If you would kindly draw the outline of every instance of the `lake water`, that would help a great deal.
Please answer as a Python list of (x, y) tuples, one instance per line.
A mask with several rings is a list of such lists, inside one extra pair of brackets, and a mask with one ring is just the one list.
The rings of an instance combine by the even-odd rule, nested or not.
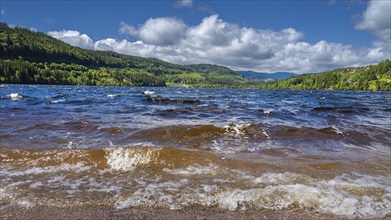
[(34, 85), (5, 85), (0, 91), (0, 216), (7, 216), (7, 210), (24, 209), (40, 206), (64, 208), (109, 207), (119, 210), (130, 208), (152, 208), (181, 210), (193, 207), (214, 208), (231, 211), (248, 212), (267, 210), (280, 210), (298, 218), (305, 212), (311, 212), (346, 218), (391, 217), (391, 92), (323, 91), (279, 91), (236, 89), (159, 88), (123, 87), (38, 86)]

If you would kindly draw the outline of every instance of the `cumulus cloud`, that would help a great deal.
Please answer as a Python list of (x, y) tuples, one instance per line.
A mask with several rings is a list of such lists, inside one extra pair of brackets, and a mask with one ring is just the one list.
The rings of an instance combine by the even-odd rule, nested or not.
[(123, 35), (136, 36), (140, 38), (144, 42), (148, 44), (156, 45), (160, 46), (171, 45), (176, 44), (182, 40), (185, 34), (186, 25), (180, 20), (175, 18), (165, 17), (159, 18), (150, 18), (138, 29), (131, 25), (129, 25), (124, 22), (120, 22), (120, 28), (119, 32)]
[(350, 45), (329, 42), (322, 40), (313, 44), (303, 41), (303, 33), (293, 28), (288, 28), (276, 31), (251, 28), (224, 21), (216, 14), (203, 19), (198, 25), (190, 26), (185, 25), (183, 21), (175, 18), (151, 18), (137, 28), (122, 22), (119, 29), (120, 33), (133, 36), (138, 39), (133, 41), (109, 38), (100, 40), (93, 43), (89, 37), (76, 31), (68, 31), (52, 32), (48, 34), (72, 44), (86, 48), (93, 48), (97, 50), (108, 50), (126, 54), (147, 57), (152, 57), (179, 64), (209, 63), (223, 65), (236, 70), (252, 70), (264, 72), (289, 71), (300, 73), (318, 72), (348, 66), (362, 66), (376, 63), (382, 60), (390, 58), (390, 54), (385, 52), (384, 46), (376, 44), (371, 48), (357, 48)]
[(184, 35), (186, 26), (181, 20), (173, 18), (164, 17), (162, 18), (158, 18), (154, 19), (152, 18), (148, 19), (145, 23), (139, 30), (139, 36), (145, 43), (162, 46), (168, 45), (172, 45), (177, 43), (181, 40)]
[(62, 30), (60, 31), (52, 31), (48, 32), (48, 35), (63, 41), (72, 45), (87, 49), (94, 49), (94, 43), (93, 41), (88, 35), (84, 34), (80, 34), (80, 32), (71, 30)]
[(136, 28), (134, 27), (135, 26), (129, 25), (126, 23), (122, 21), (121, 23), (120, 21), (120, 26), (119, 33), (124, 36), (137, 36), (138, 32)]
[(192, 7), (193, 1), (194, 0), (180, 0), (176, 1), (176, 2), (175, 6), (180, 8), (181, 7)]
[[(171, 21), (168, 18), (149, 19), (138, 31), (145, 30), (156, 32), (152, 35), (139, 35), (139, 41), (132, 43), (119, 40), (112, 41), (110, 45), (116, 45), (114, 50), (123, 53), (153, 57), (176, 63), (186, 64), (195, 63), (211, 63), (223, 65), (236, 69), (249, 69), (268, 72), (281, 71), (290, 71), (302, 73), (307, 72), (317, 72), (340, 67), (373, 64), (387, 57), (377, 48), (362, 49), (351, 46), (323, 41), (313, 44), (301, 41), (304, 35), (300, 32), (293, 28), (288, 28), (278, 31), (254, 29), (223, 21), (218, 15), (213, 15), (203, 19), (198, 25), (188, 27), (176, 19)], [(170, 21), (169, 23), (180, 23), (171, 30), (179, 30), (179, 34), (172, 34), (176, 31), (164, 32), (159, 32), (159, 27), (167, 27), (164, 23), (159, 21)], [(169, 42), (164, 39), (176, 39)]]
[(378, 50), (380, 52), (391, 54), (391, 1), (385, 0), (373, 0), (369, 2), (366, 10), (362, 15), (361, 21), (355, 27), (360, 30), (365, 30), (369, 31), (377, 37), (376, 41), (374, 41), (374, 45)]

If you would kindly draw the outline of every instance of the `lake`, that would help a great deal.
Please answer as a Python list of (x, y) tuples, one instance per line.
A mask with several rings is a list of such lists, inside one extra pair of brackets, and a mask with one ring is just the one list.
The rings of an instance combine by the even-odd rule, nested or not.
[(287, 217), (300, 218), (309, 213), (346, 218), (376, 218), (391, 217), (391, 92), (337, 91), (274, 91), (270, 90), (173, 88), (50, 86), (26, 85), (5, 85), (0, 91), (0, 217), (9, 217), (10, 213), (15, 213), (36, 207), (91, 210), (102, 207), (120, 211), (138, 208), (143, 209), (176, 210), (208, 209), (221, 210), (227, 213), (269, 213), (269, 217), (276, 217), (275, 212)]

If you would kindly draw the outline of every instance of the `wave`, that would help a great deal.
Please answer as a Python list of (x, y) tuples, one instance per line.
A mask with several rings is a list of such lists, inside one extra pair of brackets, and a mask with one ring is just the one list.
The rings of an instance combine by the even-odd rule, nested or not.
[(23, 98), (24, 97), (20, 94), (16, 93), (12, 93), (7, 96), (12, 100), (19, 100)]
[(370, 111), (370, 109), (365, 107), (361, 107), (345, 106), (327, 106), (323, 107), (316, 107), (311, 109), (311, 112), (316, 112), (320, 113), (325, 112), (334, 112), (344, 114), (355, 114), (364, 113)]
[(95, 98), (85, 98), (83, 99), (63, 99), (51, 100), (47, 103), (52, 104), (61, 104), (78, 105), (87, 105), (101, 102), (103, 102)]
[(107, 97), (109, 98), (113, 98), (111, 99), (116, 98), (122, 96), (121, 94), (108, 94)]
[[(111, 141), (122, 146), (131, 146), (137, 143), (147, 143), (152, 146), (171, 146), (188, 148), (192, 149), (207, 148), (213, 149), (216, 144), (222, 143), (226, 146), (231, 146), (237, 149), (235, 152), (240, 151), (249, 147), (268, 144), (277, 144), (287, 146), (297, 143), (299, 148), (321, 143), (325, 148), (331, 148), (338, 144), (339, 148), (345, 144), (352, 144), (359, 148), (370, 148), (381, 145), (386, 146), (390, 139), (388, 134), (389, 130), (367, 125), (358, 125), (353, 127), (349, 127), (338, 124), (315, 127), (303, 126), (299, 127), (280, 124), (272, 124), (256, 122), (250, 123), (211, 124), (189, 125), (174, 125), (146, 128), (129, 127), (128, 125), (102, 127), (98, 122), (90, 120), (82, 120), (80, 121), (68, 121), (63, 123), (55, 124), (48, 122), (28, 125), (14, 129), (14, 133), (8, 133), (9, 137), (2, 140), (5, 146), (7, 139), (11, 139), (12, 135), (28, 135), (29, 137), (40, 136), (45, 133), (48, 148), (52, 148), (52, 144), (65, 147), (69, 141), (80, 140), (79, 148), (87, 147), (93, 144), (102, 143), (97, 147), (104, 147), (104, 143)], [(46, 144), (41, 139), (40, 144)]]
[(172, 103), (189, 104), (200, 104), (201, 102), (200, 100), (192, 99), (174, 99), (159, 97), (146, 96), (144, 99), (144, 101), (149, 102), (163, 104)]
[[(183, 166), (183, 164), (206, 164), (210, 161), (219, 161), (218, 157), (209, 152), (196, 151), (192, 150), (186, 150), (173, 147), (161, 147), (157, 148), (151, 147), (109, 147), (111, 148), (91, 149), (61, 149), (42, 151), (18, 150), (13, 150), (6, 148), (0, 149), (0, 163), (23, 168), (32, 167), (48, 167), (69, 165), (82, 164), (86, 166), (92, 166), (99, 169), (110, 169), (120, 171), (130, 171), (137, 167), (160, 165), (164, 167), (172, 167)], [(58, 170), (44, 168), (49, 172)]]
[[(241, 161), (223, 158), (211, 152), (195, 150), (186, 150), (173, 147), (130, 147), (124, 148), (113, 147), (98, 149), (61, 149), (46, 151), (13, 150), (5, 148), (0, 150), (0, 202), (29, 208), (37, 204), (58, 207), (65, 207), (103, 204), (117, 208), (140, 207), (182, 209), (189, 207), (215, 207), (228, 210), (280, 210), (299, 209), (352, 218), (360, 217), (364, 218), (383, 217), (391, 214), (391, 176), (367, 175), (356, 173), (343, 173), (332, 176), (322, 175), (315, 176), (293, 171), (277, 171), (277, 169), (258, 169), (265, 164), (255, 164), (249, 161)], [(72, 203), (67, 199), (72, 197)]]
[[(139, 207), (152, 207), (176, 209), (183, 209), (190, 206), (217, 207), (222, 209), (235, 210), (256, 210), (260, 209), (275, 210), (291, 209), (296, 208), (328, 214), (353, 218), (360, 217), (366, 218), (371, 217), (383, 217), (391, 213), (391, 189), (385, 185), (387, 180), (383, 178), (359, 175), (343, 175), (330, 179), (315, 179), (305, 175), (290, 173), (267, 173), (257, 177), (247, 177), (247, 180), (242, 180), (242, 187), (235, 187), (226, 182), (215, 181), (208, 184), (194, 185), (186, 179), (178, 181), (168, 181), (156, 183), (150, 183), (134, 192), (131, 196), (120, 198), (116, 203), (116, 208)], [(188, 176), (189, 172), (175, 172), (176, 175)]]
[(233, 140), (241, 140), (245, 139), (254, 143), (260, 142), (264, 142), (268, 140), (297, 142), (303, 144), (310, 142), (318, 142), (328, 140), (340, 141), (343, 143), (352, 143), (358, 146), (369, 146), (373, 143), (379, 142), (384, 143), (388, 142), (387, 135), (388, 131), (379, 128), (368, 126), (356, 126), (354, 130), (342, 129), (338, 126), (312, 127), (297, 127), (286, 125), (273, 125), (261, 123), (231, 123), (231, 124), (219, 126), (215, 125), (200, 125), (184, 126), (180, 125), (174, 126), (166, 126), (138, 131), (128, 136), (127, 140), (141, 140), (155, 143), (161, 145), (168, 145), (172, 144), (176, 146), (180, 143), (184, 146), (190, 146), (197, 147), (218, 140), (226, 141)]
[(143, 92), (143, 94), (148, 95), (152, 95), (156, 93), (157, 92), (147, 90)]

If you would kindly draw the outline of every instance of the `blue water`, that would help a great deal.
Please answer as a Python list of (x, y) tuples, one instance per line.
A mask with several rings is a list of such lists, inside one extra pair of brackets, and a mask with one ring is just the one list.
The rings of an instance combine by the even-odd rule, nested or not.
[(337, 91), (281, 91), (246, 89), (151, 88), (133, 87), (106, 87), (5, 85), (0, 91), (0, 201), (11, 207), (18, 206), (27, 207), (43, 204), (50, 198), (60, 201), (57, 206), (73, 201), (88, 201), (98, 193), (100, 197), (95, 205), (103, 204), (117, 208), (138, 207), (154, 207), (179, 209), (189, 206), (216, 207), (229, 210), (246, 209), (290, 209), (297, 206), (318, 212), (348, 217), (383, 217), (391, 214), (391, 146), (391, 92)]
[[(171, 125), (176, 126), (206, 125), (223, 126), (234, 124), (261, 123), (267, 126), (289, 126), (300, 129), (304, 127), (318, 129), (332, 127), (340, 132), (348, 131), (357, 132), (363, 134), (372, 132), (364, 129), (373, 129), (386, 133), (390, 131), (391, 100), (389, 92), (299, 91), (280, 91), (237, 89), (152, 88), (55, 86), (28, 86), (10, 85), (5, 88), (0, 89), (1, 103), (0, 113), (3, 119), (1, 129), (1, 145), (22, 148), (47, 148), (66, 147), (71, 141), (76, 148), (106, 147), (110, 142), (116, 145), (126, 146), (133, 143), (126, 140), (129, 135), (137, 131)], [(150, 96), (167, 98), (173, 100), (166, 103), (152, 102), (146, 102), (144, 91), (156, 92)], [(117, 134), (112, 137), (103, 130), (117, 128), (123, 130), (123, 135)], [(185, 104), (174, 102), (174, 100), (200, 100), (198, 104)], [(24, 98), (13, 100), (8, 96), (12, 93), (19, 93)], [(375, 139), (373, 141), (385, 142), (389, 140)], [(71, 125), (83, 122), (80, 127)]]

